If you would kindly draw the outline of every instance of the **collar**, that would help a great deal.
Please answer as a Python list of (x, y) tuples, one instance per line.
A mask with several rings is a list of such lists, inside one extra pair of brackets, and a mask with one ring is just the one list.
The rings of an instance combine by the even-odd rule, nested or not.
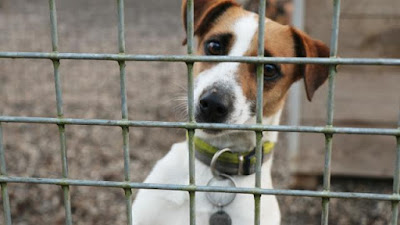
[[(255, 153), (256, 149), (254, 148), (246, 152), (225, 152), (218, 158), (216, 168), (219, 172), (230, 175), (249, 175), (255, 173), (255, 169), (256, 159)], [(215, 153), (221, 150), (207, 143), (203, 140), (197, 137), (194, 137), (195, 153), (196, 158), (207, 165), (210, 165), (211, 160)], [(263, 143), (263, 162), (264, 160), (264, 155), (270, 154), (273, 149), (275, 143), (267, 141)]]

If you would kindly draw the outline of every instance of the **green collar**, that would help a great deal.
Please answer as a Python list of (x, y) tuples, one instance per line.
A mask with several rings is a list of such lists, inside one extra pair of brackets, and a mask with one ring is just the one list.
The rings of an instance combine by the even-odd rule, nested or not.
[[(255, 155), (255, 147), (246, 152), (226, 152), (221, 155), (218, 159), (216, 168), (219, 172), (230, 175), (249, 175), (255, 173), (256, 156)], [(207, 143), (203, 140), (197, 137), (194, 137), (195, 153), (197, 159), (210, 166), (211, 160), (215, 153), (221, 150)], [(263, 143), (263, 156), (269, 154), (273, 150), (274, 146), (273, 142), (267, 141)]]

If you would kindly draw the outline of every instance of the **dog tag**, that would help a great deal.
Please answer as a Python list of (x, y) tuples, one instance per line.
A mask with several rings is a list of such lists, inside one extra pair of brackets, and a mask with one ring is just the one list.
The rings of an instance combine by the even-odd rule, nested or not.
[[(232, 193), (212, 192), (207, 192), (206, 195), (209, 201), (215, 206), (219, 207), (223, 207), (228, 205), (235, 199), (236, 195), (236, 193)], [(236, 184), (232, 177), (229, 176), (225, 174), (221, 174), (219, 177), (215, 177), (211, 178), (207, 184), (207, 186), (212, 186), (231, 187), (236, 187)]]
[(219, 211), (211, 215), (209, 222), (209, 225), (231, 225), (232, 223), (230, 216), (224, 211), (223, 210), (219, 210)]

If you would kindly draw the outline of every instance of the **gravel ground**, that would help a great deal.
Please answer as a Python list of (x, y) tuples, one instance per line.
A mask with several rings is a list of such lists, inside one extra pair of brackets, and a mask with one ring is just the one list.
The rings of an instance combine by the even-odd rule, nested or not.
[[(119, 75), (118, 64), (114, 62), (62, 60), (61, 67), (65, 116), (75, 118), (120, 119)], [(127, 73), (129, 118), (135, 120), (183, 121), (184, 117), (177, 107), (179, 96), (184, 95), (186, 80), (186, 66), (180, 63), (142, 62), (127, 62)], [(52, 117), (56, 115), (52, 62), (47, 60), (22, 60), (0, 59), (0, 115)], [(100, 0), (70, 1), (58, 1), (60, 52), (117, 53), (116, 7), (114, 1)], [(166, 1), (150, 0), (144, 1), (126, 1), (126, 48), (128, 53), (165, 54), (182, 54), (186, 50), (180, 44), (184, 36), (181, 26), (180, 9), (180, 0)], [(111, 127), (66, 126), (70, 178), (78, 179), (109, 180), (116, 181), (123, 180), (122, 139), (120, 129)], [(3, 124), (8, 174), (15, 176), (44, 177), (57, 178), (61, 176), (58, 130), (56, 125)], [(9, 0), (0, 0), (0, 51), (51, 51), (48, 8), (47, 1)], [(14, 224), (64, 224), (63, 194), (58, 186), (45, 185), (9, 184), (9, 190)], [(83, 225), (126, 224), (123, 190), (85, 187), (71, 187), (73, 221)], [(184, 139), (184, 131), (172, 129), (157, 129), (131, 128), (130, 135), (132, 181), (143, 181), (153, 164), (167, 152), (171, 144)], [(370, 225), (387, 224), (391, 213), (391, 203), (362, 200), (341, 200), (331, 199), (330, 224), (357, 224)], [(320, 224), (321, 199), (292, 197), (278, 197), (282, 211), (283, 224)], [(332, 190), (345, 191), (391, 193), (391, 181), (344, 178), (332, 178)], [(290, 177), (287, 152), (284, 143), (286, 138), (283, 133), (276, 149), (273, 176), (277, 188), (289, 189)], [(1, 221), (4, 213), (0, 213)]]

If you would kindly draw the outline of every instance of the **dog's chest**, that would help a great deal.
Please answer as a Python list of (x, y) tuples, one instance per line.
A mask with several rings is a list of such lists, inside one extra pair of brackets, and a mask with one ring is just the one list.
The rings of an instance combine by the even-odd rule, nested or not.
[[(173, 219), (173, 224), (178, 225), (184, 225), (188, 224), (189, 218), (189, 196), (187, 192), (181, 191), (155, 191), (141, 190), (136, 200), (136, 204), (140, 204), (140, 202), (146, 202), (146, 204), (156, 204), (160, 212), (157, 212), (158, 217), (168, 219)], [(152, 183), (183, 184), (187, 185), (189, 180), (188, 167), (188, 155), (187, 142), (175, 144), (167, 155), (157, 163), (148, 177), (145, 182)], [(222, 208), (232, 218), (232, 225), (236, 225), (251, 224), (254, 219), (254, 196), (246, 194), (237, 194), (235, 200), (230, 204)], [(220, 209), (209, 202), (204, 192), (196, 192), (196, 220), (197, 224), (209, 225), (209, 220), (213, 213), (217, 212)], [(209, 167), (197, 160), (195, 164), (196, 172), (196, 185), (202, 186), (206, 186), (212, 176), (211, 172)], [(238, 187), (252, 187), (254, 184), (254, 174), (247, 176), (235, 176), (234, 178)], [(270, 208), (278, 210), (275, 198), (272, 196), (263, 196), (262, 200), (264, 203), (265, 212), (271, 212)], [(264, 185), (272, 188), (270, 181), (269, 174), (265, 174)], [(161, 224), (167, 224), (162, 222), (158, 223), (153, 223), (154, 225)]]

